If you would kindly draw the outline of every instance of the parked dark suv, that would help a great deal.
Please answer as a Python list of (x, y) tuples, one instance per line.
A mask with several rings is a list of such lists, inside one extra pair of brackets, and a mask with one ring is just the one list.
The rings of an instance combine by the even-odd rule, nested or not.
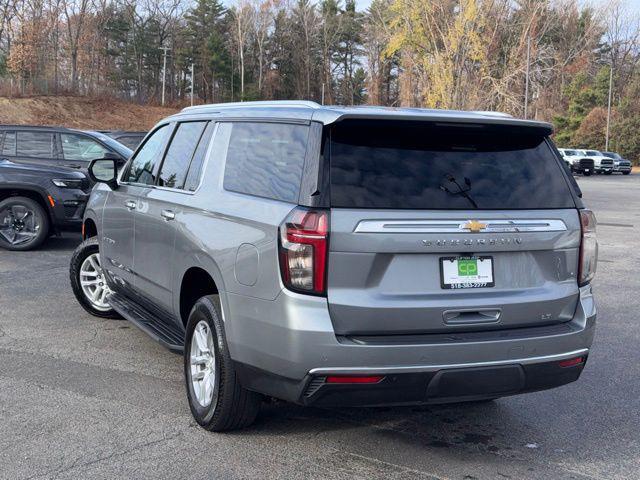
[(66, 167), (86, 170), (91, 160), (110, 156), (120, 164), (124, 164), (132, 154), (132, 150), (106, 135), (96, 132), (90, 132), (59, 127), (12, 125), (0, 125), (0, 157), (8, 159), (16, 163), (28, 163), (34, 165), (62, 166)]
[(51, 235), (67, 230), (77, 230), (81, 228), (84, 209), (92, 183), (86, 174), (90, 161), (97, 158), (110, 157), (121, 167), (132, 154), (130, 149), (107, 136), (98, 132), (88, 132), (56, 127), (42, 127), (18, 125), (0, 125), (0, 247), (15, 250), (28, 250), (38, 247)]
[(92, 192), (85, 216), (85, 241), (73, 255), (70, 272), (74, 293), (86, 310), (98, 316), (123, 316), (172, 350), (183, 352), (187, 396), (195, 420), (210, 431), (245, 427), (256, 418), (262, 394), (306, 405), (332, 406), (397, 405), (485, 400), (555, 387), (577, 380), (585, 365), (594, 334), (596, 311), (590, 283), (594, 276), (597, 256), (594, 215), (583, 207), (578, 188), (550, 141), (551, 125), (496, 114), (410, 109), (324, 107), (311, 102), (254, 103), (191, 107), (158, 123), (117, 178), (113, 160), (94, 160), (89, 172), (99, 184)]
[(81, 230), (84, 211), (92, 184), (86, 174), (77, 170), (58, 166), (15, 163), (0, 157), (0, 248), (12, 250), (30, 250), (38, 247), (50, 236), (68, 230)]

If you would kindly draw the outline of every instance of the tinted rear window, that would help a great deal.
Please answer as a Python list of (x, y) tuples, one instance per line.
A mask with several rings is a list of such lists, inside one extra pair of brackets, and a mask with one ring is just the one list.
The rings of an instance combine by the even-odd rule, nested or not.
[(353, 208), (436, 209), (522, 209), (570, 208), (575, 206), (568, 184), (555, 155), (541, 135), (510, 127), (472, 126), (455, 126), (410, 122), (346, 121), (332, 127), (330, 145), (331, 206), (336, 207)]
[(54, 134), (52, 133), (32, 131), (17, 131), (17, 155), (38, 158), (44, 158), (51, 159), (54, 155), (53, 149), (54, 143)]
[(305, 125), (243, 122), (241, 123), (220, 123), (218, 135), (229, 137), (223, 185), (226, 190), (295, 203), (298, 199), (306, 149), (309, 127)]

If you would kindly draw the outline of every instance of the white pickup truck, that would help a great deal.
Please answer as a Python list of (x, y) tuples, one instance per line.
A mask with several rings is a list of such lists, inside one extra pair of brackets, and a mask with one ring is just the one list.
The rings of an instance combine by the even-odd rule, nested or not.
[(609, 175), (613, 173), (614, 169), (614, 160), (601, 152), (596, 150), (583, 150), (585, 156), (594, 160), (594, 167), (595, 173), (603, 173)]
[(589, 157), (584, 150), (571, 149), (559, 148), (558, 150), (562, 156), (572, 173), (581, 173), (588, 176), (595, 172), (595, 159)]

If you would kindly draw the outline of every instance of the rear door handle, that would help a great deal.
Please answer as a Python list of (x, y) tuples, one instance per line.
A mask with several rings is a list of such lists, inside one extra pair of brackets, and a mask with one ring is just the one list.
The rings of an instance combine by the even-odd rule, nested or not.
[(125, 203), (125, 207), (126, 205), (127, 209), (132, 210), (136, 208), (136, 202), (132, 200), (127, 200)]
[(175, 214), (173, 211), (169, 210), (162, 210), (161, 215), (165, 220), (169, 221), (175, 219)]

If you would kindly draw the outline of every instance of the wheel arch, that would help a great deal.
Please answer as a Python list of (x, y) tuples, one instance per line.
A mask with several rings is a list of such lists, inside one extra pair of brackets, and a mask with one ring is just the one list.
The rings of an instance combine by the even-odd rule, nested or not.
[(50, 203), (49, 196), (45, 191), (36, 186), (13, 184), (2, 184), (0, 187), (0, 202), (10, 197), (19, 196), (29, 198), (37, 202), (43, 209), (46, 213), (52, 230), (56, 230), (56, 226), (55, 217), (52, 211), (53, 207)]
[(85, 240), (92, 237), (96, 237), (98, 234), (97, 223), (94, 218), (90, 215), (86, 215), (83, 221), (82, 230), (82, 239)]
[(207, 257), (203, 258), (199, 253), (196, 258), (199, 260), (188, 264), (189, 266), (181, 269), (182, 273), (179, 277), (178, 288), (175, 290), (177, 294), (174, 298), (174, 308), (176, 315), (181, 321), (183, 326), (186, 326), (191, 309), (197, 300), (202, 297), (207, 295), (216, 294), (220, 295), (220, 301), (224, 311), (226, 308), (226, 299), (224, 295), (224, 286), (221, 273), (216, 263), (211, 259)]

